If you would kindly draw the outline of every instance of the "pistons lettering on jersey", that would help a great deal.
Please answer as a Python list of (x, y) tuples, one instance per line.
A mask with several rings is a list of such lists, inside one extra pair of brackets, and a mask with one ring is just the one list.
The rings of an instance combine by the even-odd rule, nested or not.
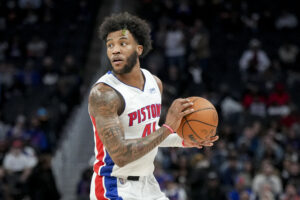
[(129, 126), (133, 126), (133, 123), (136, 122), (138, 124), (145, 121), (146, 120), (152, 119), (160, 116), (161, 110), (161, 104), (152, 104), (144, 107), (128, 114), (129, 118)]

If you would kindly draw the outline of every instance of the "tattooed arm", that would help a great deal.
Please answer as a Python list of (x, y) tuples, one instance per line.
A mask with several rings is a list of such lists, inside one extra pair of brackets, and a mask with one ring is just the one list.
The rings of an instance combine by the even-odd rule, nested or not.
[[(92, 88), (89, 98), (89, 113), (95, 118), (96, 126), (99, 136), (114, 162), (121, 167), (141, 157), (149, 152), (161, 143), (170, 133), (170, 131), (164, 127), (161, 128), (149, 135), (143, 138), (126, 140), (124, 136), (124, 131), (119, 119), (118, 112), (121, 108), (122, 102), (116, 91), (109, 86), (101, 83)], [(187, 99), (178, 99), (173, 102), (170, 108), (167, 116), (166, 123), (174, 129), (176, 130), (178, 127), (182, 117), (194, 111), (192, 109), (186, 109), (192, 105)]]

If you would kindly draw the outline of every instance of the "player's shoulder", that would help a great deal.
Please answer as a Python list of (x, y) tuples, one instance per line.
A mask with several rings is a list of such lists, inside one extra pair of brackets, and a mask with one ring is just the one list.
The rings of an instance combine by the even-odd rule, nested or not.
[(103, 82), (98, 82), (92, 86), (90, 93), (91, 94), (94, 92), (98, 91), (103, 92), (107, 92), (114, 91), (113, 88), (110, 87), (110, 86)]
[(154, 78), (159, 88), (161, 93), (162, 93), (163, 87), (162, 81), (155, 75), (152, 74), (152, 75)]
[(119, 105), (120, 103), (120, 99), (118, 95), (115, 90), (106, 84), (104, 83), (99, 83), (95, 85), (94, 85), (91, 90), (89, 96), (89, 103), (90, 111), (93, 112), (93, 108), (99, 108), (105, 106), (111, 107), (113, 105)]
[(142, 70), (144, 74), (148, 74), (148, 75), (153, 77), (157, 84), (159, 88), (161, 93), (162, 93), (163, 85), (162, 87), (162, 82), (157, 76), (153, 74), (149, 71), (147, 69), (141, 68), (141, 70)]
[(157, 84), (162, 85), (162, 81), (155, 75), (152, 74), (152, 75), (157, 83)]

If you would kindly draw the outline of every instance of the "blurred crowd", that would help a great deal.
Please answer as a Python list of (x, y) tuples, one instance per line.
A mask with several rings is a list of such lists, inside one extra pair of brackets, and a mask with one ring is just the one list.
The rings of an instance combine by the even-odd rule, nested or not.
[[(153, 49), (149, 55), (142, 60), (142, 67), (146, 68), (161, 78), (164, 84), (162, 122), (164, 121), (166, 110), (174, 99), (178, 97), (201, 96), (208, 99), (216, 106), (219, 116), (219, 125), (217, 131), (220, 138), (213, 147), (201, 149), (175, 148), (160, 148), (156, 161), (155, 175), (162, 189), (171, 200), (300, 200), (300, 115), (299, 110), (300, 94), (298, 90), (300, 83), (300, 56), (299, 52), (300, 40), (299, 14), (300, 10), (295, 1), (261, 0), (142, 0), (137, 6), (137, 14), (150, 23), (152, 29)], [(78, 197), (82, 199), (88, 199), (88, 187), (90, 180), (91, 170), (87, 169), (83, 173), (77, 188)]]
[[(298, 90), (300, 83), (300, 58), (299, 54), (300, 38), (299, 15), (300, 9), (293, 0), (162, 0), (142, 0), (137, 3), (137, 14), (148, 21), (152, 27), (153, 50), (142, 62), (142, 66), (161, 78), (164, 84), (162, 121), (171, 102), (178, 97), (201, 96), (210, 100), (217, 108), (219, 115), (219, 124), (217, 132), (220, 138), (213, 148), (196, 149), (178, 148), (161, 148), (157, 157), (155, 175), (162, 189), (171, 200), (300, 200), (300, 194), (300, 117), (299, 110), (300, 94)], [(59, 199), (60, 195), (56, 187), (50, 165), (52, 154), (58, 143), (62, 126), (72, 110), (80, 101), (86, 90), (83, 85), (83, 66), (97, 7), (95, 1), (79, 0), (75, 1), (67, 0), (0, 0), (0, 199)], [(82, 177), (77, 186), (77, 199), (88, 199), (90, 179), (92, 172), (90, 168), (82, 172)]]
[(98, 7), (96, 2), (81, 0), (74, 1), (66, 0), (57, 1), (53, 0), (0, 0), (0, 200), (39, 199), (59, 199), (60, 195), (56, 187), (51, 168), (51, 158), (59, 142), (61, 130), (73, 108), (80, 102), (83, 91), (82, 82), (82, 67), (85, 61), (96, 12)]
[(227, 200), (300, 200), (300, 117), (299, 113), (300, 97), (298, 90), (300, 83), (300, 56), (299, 52), (300, 38), (299, 16), (300, 10), (293, 1), (276, 1), (265, 0), (257, 1), (243, 0), (239, 1), (233, 0), (226, 1), (220, 0), (179, 0), (175, 1), (167, 0), (144, 0), (138, 9), (137, 13), (151, 24), (154, 47), (152, 52), (141, 64), (160, 77), (164, 83), (163, 108), (167, 109), (174, 98), (180, 97), (201, 96), (210, 100), (217, 108), (219, 116), (219, 124), (217, 133), (220, 137), (213, 148), (206, 148), (202, 150), (178, 148), (161, 148), (157, 157), (155, 174), (162, 189), (171, 200)]

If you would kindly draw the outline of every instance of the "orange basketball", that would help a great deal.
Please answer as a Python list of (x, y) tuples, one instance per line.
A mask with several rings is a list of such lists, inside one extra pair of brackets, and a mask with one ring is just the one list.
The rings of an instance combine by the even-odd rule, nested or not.
[(188, 99), (194, 103), (192, 107), (194, 110), (194, 112), (184, 117), (183, 118), (180, 125), (176, 133), (186, 141), (190, 141), (198, 143), (200, 143), (204, 141), (209, 139), (210, 137), (215, 135), (218, 124), (218, 115), (216, 110), (213, 104), (206, 99), (205, 98), (197, 97), (189, 97)]

